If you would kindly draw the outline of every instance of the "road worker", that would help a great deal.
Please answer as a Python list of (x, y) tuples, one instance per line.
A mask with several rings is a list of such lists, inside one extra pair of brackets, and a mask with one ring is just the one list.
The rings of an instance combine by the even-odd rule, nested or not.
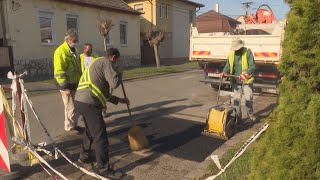
[[(85, 43), (83, 47), (83, 52), (80, 56), (81, 73), (82, 71), (82, 74), (85, 70), (87, 68), (96, 60), (100, 58), (100, 57), (92, 53), (93, 49), (92, 44), (88, 43)], [(103, 118), (107, 118), (108, 115), (106, 111), (108, 110), (103, 108), (102, 113)]]
[[(234, 94), (234, 105), (237, 111), (237, 115), (239, 118), (239, 123), (242, 123), (242, 114), (239, 109), (239, 107), (241, 104), (240, 93), (244, 92), (246, 110), (250, 120), (255, 123), (256, 117), (254, 116), (253, 109), (253, 84), (254, 78), (253, 74), (255, 70), (255, 66), (254, 57), (252, 51), (244, 46), (244, 41), (239, 38), (233, 38), (231, 46), (231, 52), (230, 52), (225, 66), (221, 75), (222, 77), (228, 74), (234, 75), (240, 78), (232, 78), (231, 81)], [(242, 87), (242, 82), (244, 83), (243, 88)]]
[(77, 127), (79, 115), (75, 112), (74, 103), (74, 98), (75, 94), (81, 74), (79, 63), (79, 55), (75, 46), (78, 42), (78, 36), (75, 30), (72, 29), (67, 31), (64, 42), (55, 50), (53, 62), (54, 66), (54, 79), (56, 85), (60, 91), (62, 98), (64, 106), (64, 111), (65, 115), (64, 126), (65, 131), (70, 132), (76, 132), (76, 133), (80, 132), (84, 129), (78, 126)]
[(85, 43), (83, 47), (83, 52), (80, 56), (80, 60), (81, 70), (82, 74), (88, 66), (92, 64), (95, 60), (99, 59), (100, 58), (96, 55), (92, 53), (93, 49), (93, 47), (91, 43)]
[(129, 100), (126, 98), (119, 98), (112, 95), (112, 90), (118, 87), (122, 80), (122, 75), (115, 65), (121, 55), (117, 48), (109, 48), (106, 52), (106, 56), (95, 61), (87, 68), (81, 77), (75, 98), (75, 108), (83, 115), (86, 129), (86, 131), (83, 136), (82, 152), (80, 154), (79, 161), (83, 163), (90, 163), (91, 159), (91, 146), (94, 142), (95, 149), (95, 153), (97, 164), (96, 168), (99, 174), (110, 179), (119, 179), (122, 177), (122, 173), (114, 171), (112, 167), (109, 163), (109, 156), (108, 151), (109, 145), (105, 122), (100, 111), (105, 108), (108, 101), (114, 104), (122, 103), (125, 104), (129, 104)]

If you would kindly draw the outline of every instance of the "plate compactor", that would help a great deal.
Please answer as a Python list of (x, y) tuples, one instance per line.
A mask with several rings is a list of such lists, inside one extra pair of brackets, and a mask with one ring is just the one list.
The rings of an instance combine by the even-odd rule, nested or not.
[[(240, 120), (238, 116), (237, 118), (236, 108), (232, 105), (231, 104), (231, 95), (229, 103), (227, 103), (219, 104), (220, 95), (222, 80), (222, 78), (220, 78), (220, 82), (219, 87), (217, 98), (217, 104), (209, 110), (207, 117), (206, 126), (202, 134), (206, 135), (207, 136), (212, 136), (224, 139), (228, 139), (230, 138), (236, 133), (237, 129), (237, 124), (238, 120)], [(226, 76), (236, 78), (236, 76), (228, 75)], [(240, 94), (240, 101), (242, 98), (242, 92)], [(241, 104), (239, 107), (240, 113), (241, 111)], [(243, 83), (242, 85), (242, 90), (243, 92)]]

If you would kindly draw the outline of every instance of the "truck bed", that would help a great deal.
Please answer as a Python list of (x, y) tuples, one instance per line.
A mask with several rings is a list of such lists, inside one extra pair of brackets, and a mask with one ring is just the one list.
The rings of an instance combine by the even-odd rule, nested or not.
[(226, 60), (230, 51), (231, 42), (232, 38), (237, 37), (241, 38), (245, 43), (245, 47), (250, 48), (254, 55), (256, 62), (271, 63), (277, 64), (279, 62), (281, 55), (281, 45), (283, 38), (284, 24), (279, 23), (277, 24), (271, 24), (249, 25), (241, 25), (238, 27), (241, 30), (245, 29), (245, 32), (249, 32), (249, 30), (253, 30), (250, 32), (255, 32), (254, 30), (263, 30), (264, 35), (231, 35), (227, 33), (198, 33), (197, 28), (192, 26), (190, 41), (190, 61), (217, 61)]

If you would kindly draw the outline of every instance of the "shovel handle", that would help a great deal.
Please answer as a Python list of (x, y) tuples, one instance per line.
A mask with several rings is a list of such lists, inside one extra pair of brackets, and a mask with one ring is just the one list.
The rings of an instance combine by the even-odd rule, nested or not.
[[(121, 80), (121, 85), (124, 97), (127, 98), (127, 97), (124, 86), (122, 81)], [(130, 117), (131, 115), (131, 110), (128, 104), (126, 104), (128, 111)]]

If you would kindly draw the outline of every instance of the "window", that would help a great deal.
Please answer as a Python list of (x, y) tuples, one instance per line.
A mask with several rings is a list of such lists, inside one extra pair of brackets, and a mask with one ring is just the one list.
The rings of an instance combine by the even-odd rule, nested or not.
[(125, 22), (121, 22), (120, 25), (120, 44), (123, 45), (127, 45), (128, 41), (127, 43), (127, 23)]
[(166, 19), (168, 19), (169, 14), (168, 5), (165, 5), (165, 11)]
[(66, 22), (67, 30), (72, 29), (73, 29), (78, 32), (78, 16), (74, 15), (67, 14), (66, 18)]
[(162, 4), (159, 4), (159, 17), (162, 18)]
[(42, 44), (51, 45), (54, 43), (53, 32), (53, 19), (54, 13), (50, 12), (39, 11), (39, 18), (40, 30), (41, 42)]
[(169, 13), (168, 5), (167, 5), (160, 3), (159, 6), (159, 16), (160, 18), (165, 17), (168, 19)]
[(195, 13), (194, 11), (189, 11), (189, 22), (192, 23), (194, 21)]

